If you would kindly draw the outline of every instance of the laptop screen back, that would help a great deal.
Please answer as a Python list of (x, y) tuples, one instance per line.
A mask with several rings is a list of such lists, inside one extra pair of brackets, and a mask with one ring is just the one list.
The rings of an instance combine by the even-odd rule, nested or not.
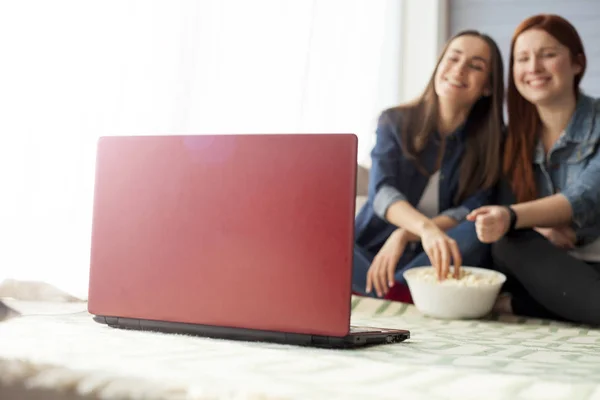
[(349, 325), (353, 242), (357, 138), (353, 135), (221, 135), (102, 137), (98, 144), (93, 220), (89, 298), (89, 310), (92, 314), (265, 330), (341, 336), (347, 333)]

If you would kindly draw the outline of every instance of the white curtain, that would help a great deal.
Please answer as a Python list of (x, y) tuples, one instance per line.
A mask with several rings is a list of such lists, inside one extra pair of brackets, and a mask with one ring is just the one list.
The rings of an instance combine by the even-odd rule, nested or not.
[(44, 281), (83, 298), (87, 296), (95, 143), (99, 135), (135, 135), (142, 134), (352, 132), (359, 136), (359, 162), (368, 162), (376, 119), (382, 109), (398, 103), (401, 37), (399, 0), (236, 0), (160, 1), (14, 0), (0, 2), (0, 277)]

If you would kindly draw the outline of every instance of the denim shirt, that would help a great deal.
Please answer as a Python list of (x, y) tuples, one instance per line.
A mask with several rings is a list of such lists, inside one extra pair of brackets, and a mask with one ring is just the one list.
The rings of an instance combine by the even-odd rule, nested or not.
[(578, 98), (575, 111), (565, 131), (546, 155), (541, 140), (537, 143), (534, 156), (534, 168), (539, 198), (559, 193), (565, 196), (571, 204), (573, 213), (573, 226), (577, 234), (579, 245), (590, 243), (600, 236), (600, 153), (598, 149), (600, 138), (600, 100), (581, 94)]
[[(355, 224), (355, 243), (370, 251), (378, 251), (396, 226), (385, 220), (386, 210), (395, 202), (405, 200), (416, 208), (429, 181), (429, 177), (420, 172), (413, 160), (407, 159), (402, 151), (400, 137), (402, 111), (396, 108), (385, 110), (380, 116), (376, 133), (376, 143), (371, 153), (372, 165), (370, 172), (367, 201), (356, 217)], [(462, 221), (471, 210), (490, 203), (493, 189), (478, 191), (460, 204), (455, 204), (454, 199), (459, 187), (460, 163), (465, 149), (466, 139), (465, 126), (468, 122), (446, 137), (446, 146), (440, 167), (438, 204), (440, 215), (446, 215), (458, 221)], [(420, 156), (420, 163), (427, 171), (434, 172), (440, 146), (440, 137), (437, 133), (425, 147)]]

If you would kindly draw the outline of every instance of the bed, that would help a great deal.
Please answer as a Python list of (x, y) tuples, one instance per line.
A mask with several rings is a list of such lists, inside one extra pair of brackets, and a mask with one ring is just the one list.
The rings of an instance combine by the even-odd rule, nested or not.
[(352, 323), (410, 329), (413, 337), (404, 343), (353, 350), (329, 350), (264, 343), (238, 342), (179, 335), (118, 330), (95, 323), (87, 312), (85, 303), (7, 301), (23, 316), (0, 323), (0, 399), (7, 399), (163, 399), (399, 399), (600, 399), (600, 330), (548, 321), (495, 316), (475, 321), (445, 321), (424, 317), (412, 305), (353, 296)]

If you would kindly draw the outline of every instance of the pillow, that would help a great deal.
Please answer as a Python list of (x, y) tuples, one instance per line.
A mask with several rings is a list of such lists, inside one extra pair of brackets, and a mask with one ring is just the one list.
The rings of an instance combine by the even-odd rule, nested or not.
[(83, 301), (45, 282), (31, 281), (24, 281), (12, 279), (6, 279), (0, 283), (0, 297), (13, 298), (18, 300), (31, 301), (69, 302), (79, 302)]
[(367, 196), (368, 194), (369, 169), (363, 166), (358, 165), (357, 169), (356, 196)]

